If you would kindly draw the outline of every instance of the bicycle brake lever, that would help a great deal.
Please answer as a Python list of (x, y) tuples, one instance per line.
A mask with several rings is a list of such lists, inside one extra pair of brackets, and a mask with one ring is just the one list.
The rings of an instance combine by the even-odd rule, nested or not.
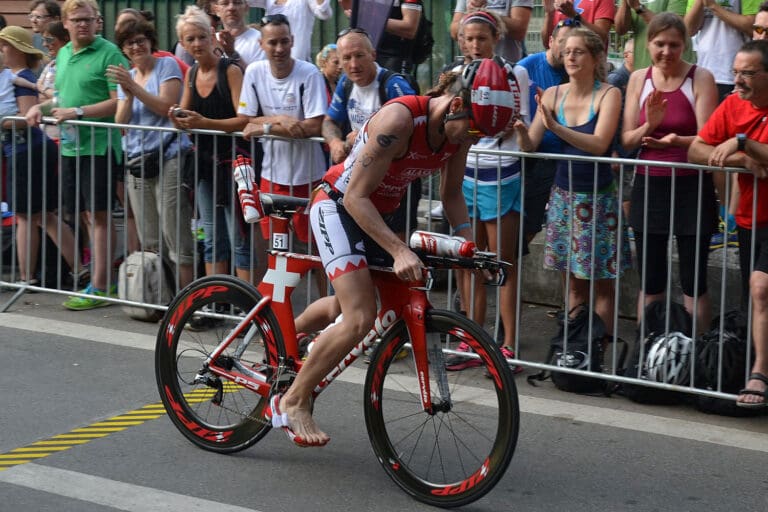
[(424, 291), (429, 292), (432, 288), (434, 283), (434, 279), (432, 270), (432, 267), (423, 267), (423, 273), (425, 276), (424, 281), (424, 285), (419, 287), (412, 287), (412, 289)]

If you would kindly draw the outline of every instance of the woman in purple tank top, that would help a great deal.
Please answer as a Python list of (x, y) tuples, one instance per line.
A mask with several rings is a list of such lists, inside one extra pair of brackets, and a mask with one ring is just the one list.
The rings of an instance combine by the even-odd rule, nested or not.
[[(717, 216), (712, 174), (694, 169), (674, 169), (674, 162), (686, 163), (688, 147), (716, 106), (717, 90), (712, 73), (682, 59), (686, 38), (685, 24), (679, 16), (671, 13), (660, 13), (648, 24), (648, 46), (652, 67), (636, 70), (632, 75), (628, 84), (621, 141), (626, 151), (640, 147), (638, 159), (670, 162), (670, 166), (637, 165), (631, 197), (630, 224), (634, 230), (642, 284), (638, 300), (638, 320), (647, 304), (665, 298), (667, 278), (667, 248), (673, 234), (677, 239), (680, 279), (686, 309), (697, 316), (697, 330), (705, 330), (709, 324), (711, 307), (707, 291), (707, 262), (710, 238), (716, 223)], [(694, 277), (698, 252), (698, 280)], [(697, 223), (697, 211), (701, 209), (701, 221)]]

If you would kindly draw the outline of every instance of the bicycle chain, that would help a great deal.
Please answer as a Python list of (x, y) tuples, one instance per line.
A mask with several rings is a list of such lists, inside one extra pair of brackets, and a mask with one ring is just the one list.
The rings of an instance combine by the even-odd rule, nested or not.
[[(283, 364), (278, 365), (277, 367), (264, 363), (260, 363), (261, 368), (270, 368), (274, 371), (276, 371), (276, 376), (273, 380), (272, 389), (269, 396), (273, 396), (275, 389), (280, 383), (282, 377), (289, 376), (291, 383), (298, 373)], [(264, 425), (271, 425), (271, 421), (263, 417), (254, 417), (249, 414), (248, 415), (244, 414), (240, 411), (227, 407), (223, 404), (226, 393), (222, 397), (222, 402), (216, 405), (221, 408), (243, 418), (243, 419)], [(238, 389), (248, 389), (242, 386), (238, 386)]]

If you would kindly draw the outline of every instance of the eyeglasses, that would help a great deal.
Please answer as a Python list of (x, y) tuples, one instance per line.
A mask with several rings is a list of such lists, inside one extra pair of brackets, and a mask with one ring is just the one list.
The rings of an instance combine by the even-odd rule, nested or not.
[(30, 21), (37, 22), (35, 21), (40, 21), (46, 19), (51, 18), (51, 15), (44, 15), (30, 14), (28, 17)]
[(347, 35), (351, 33), (355, 33), (365, 35), (371, 41), (371, 37), (363, 28), (355, 28), (349, 27), (340, 31), (337, 35), (337, 39)]
[(289, 20), (285, 15), (281, 14), (275, 14), (273, 15), (269, 15), (262, 17), (260, 25), (263, 27), (269, 24), (286, 25), (290, 26)]
[(72, 18), (68, 20), (70, 22), (75, 25), (88, 25), (92, 23), (97, 19), (93, 17), (89, 17), (87, 18)]
[(582, 23), (578, 20), (570, 18), (567, 18), (562, 20), (556, 24), (556, 28), (569, 27), (580, 27)]
[(53, 44), (56, 40), (56, 38), (52, 37), (43, 37), (42, 40), (44, 44), (49, 44), (47, 45)]
[(580, 57), (588, 53), (587, 52), (586, 50), (580, 49), (576, 49), (566, 50), (562, 52), (562, 56), (564, 57), (568, 57), (572, 55), (575, 57)]
[(217, 3), (218, 6), (225, 7), (231, 5), (234, 7), (242, 7), (246, 2), (243, 0), (219, 0)]
[(759, 35), (763, 35), (764, 33), (768, 32), (768, 27), (755, 24), (753, 24), (752, 27), (753, 31)]
[(738, 77), (740, 75), (745, 79), (752, 79), (758, 74), (763, 72), (765, 70), (731, 70), (731, 73), (734, 78)]
[(142, 47), (148, 40), (148, 38), (144, 37), (140, 37), (126, 42), (124, 42), (123, 46), (127, 48), (132, 47)]

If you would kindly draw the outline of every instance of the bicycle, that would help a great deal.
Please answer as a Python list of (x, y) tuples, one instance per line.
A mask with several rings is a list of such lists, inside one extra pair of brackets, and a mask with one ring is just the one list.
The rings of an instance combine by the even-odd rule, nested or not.
[[(431, 282), (430, 272), (417, 284), (402, 281), (388, 268), (370, 267), (381, 301), (374, 327), (315, 389), (314, 398), (368, 349), (377, 344), (366, 372), (364, 388), (364, 415), (372, 448), (383, 468), (399, 487), (417, 500), (439, 507), (458, 507), (479, 499), (498, 483), (511, 461), (518, 437), (519, 413), (517, 390), (509, 366), (491, 337), (477, 324), (457, 313), (432, 308), (427, 295)], [(273, 428), (265, 418), (271, 396), (286, 390), (302, 365), (303, 349), (297, 341), (291, 295), (302, 277), (311, 270), (323, 271), (319, 257), (272, 250), (268, 252), (268, 272), (257, 288), (234, 277), (222, 275), (204, 277), (190, 284), (175, 297), (161, 322), (156, 345), (155, 368), (160, 395), (173, 424), (196, 446), (219, 453), (232, 453), (253, 446)], [(482, 268), (496, 276), (499, 286), (503, 281), (503, 265), (490, 253), (477, 253), (472, 259), (420, 255), (431, 268)], [(268, 194), (260, 195), (266, 217), (270, 212), (275, 226), (287, 225), (289, 216), (307, 205), (307, 200)], [(446, 347), (463, 342), (470, 344), (482, 365), (462, 372), (445, 372), (444, 353), (458, 353)], [(184, 327), (196, 315), (213, 318), (215, 327), (205, 332), (191, 332)], [(272, 245), (283, 246), (284, 231), (276, 227)], [(412, 357), (398, 356), (406, 348)]]

